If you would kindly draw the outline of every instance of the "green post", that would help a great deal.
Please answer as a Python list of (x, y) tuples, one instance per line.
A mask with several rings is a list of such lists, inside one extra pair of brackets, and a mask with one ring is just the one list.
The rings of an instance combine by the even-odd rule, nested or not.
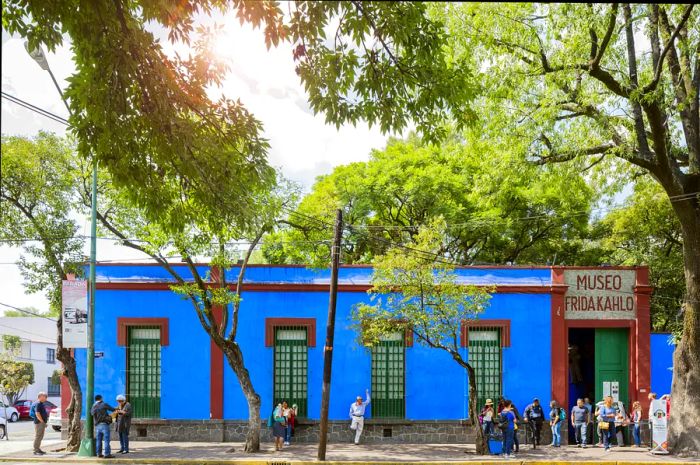
[(90, 457), (95, 456), (95, 450), (93, 420), (90, 411), (94, 398), (94, 337), (96, 274), (96, 221), (97, 199), (97, 160), (93, 162), (92, 185), (91, 212), (91, 233), (90, 256), (89, 287), (88, 337), (87, 360), (87, 381), (85, 434), (80, 446), (78, 456), (86, 456)]

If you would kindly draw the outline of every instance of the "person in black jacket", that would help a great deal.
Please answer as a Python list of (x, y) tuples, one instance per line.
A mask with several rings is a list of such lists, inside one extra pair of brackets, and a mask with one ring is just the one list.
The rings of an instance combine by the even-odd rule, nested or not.
[[(91, 409), (96, 432), (96, 450), (98, 457), (103, 458), (115, 458), (111, 453), (110, 440), (110, 425), (112, 422), (111, 412), (115, 411), (116, 409), (103, 401), (101, 395), (95, 395), (95, 402)], [(103, 440), (104, 442), (104, 457), (102, 454), (102, 450)]]
[(117, 453), (124, 454), (129, 454), (129, 433), (132, 415), (132, 407), (124, 395), (121, 394), (116, 397), (119, 406), (116, 411), (118, 415), (116, 419), (116, 431), (118, 434), (120, 442), (120, 449)]
[(532, 403), (527, 406), (524, 411), (524, 421), (530, 425), (533, 429), (535, 444), (540, 446), (540, 440), (542, 427), (544, 420), (544, 412), (541, 406), (538, 398), (534, 398)]

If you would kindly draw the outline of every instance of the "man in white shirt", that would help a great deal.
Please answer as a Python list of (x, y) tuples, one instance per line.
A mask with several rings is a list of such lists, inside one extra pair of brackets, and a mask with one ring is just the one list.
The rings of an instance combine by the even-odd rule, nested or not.
[(354, 444), (358, 445), (363, 430), (365, 410), (367, 405), (370, 403), (371, 399), (368, 390), (366, 390), (366, 399), (363, 403), (361, 396), (358, 396), (355, 402), (351, 404), (349, 414), (352, 420), (350, 428), (355, 431), (355, 437)]

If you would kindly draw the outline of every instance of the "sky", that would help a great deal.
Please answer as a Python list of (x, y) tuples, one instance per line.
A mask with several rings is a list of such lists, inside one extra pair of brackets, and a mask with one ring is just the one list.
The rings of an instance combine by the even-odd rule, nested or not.
[[(272, 166), (279, 167), (287, 178), (298, 182), (308, 191), (316, 176), (329, 173), (335, 166), (368, 159), (371, 150), (384, 148), (387, 137), (376, 128), (369, 129), (365, 123), (344, 126), (339, 129), (325, 124), (323, 115), (314, 116), (308, 105), (304, 91), (294, 70), (291, 45), (285, 44), (267, 51), (262, 32), (241, 24), (233, 17), (222, 17), (216, 21), (224, 24), (224, 35), (217, 45), (217, 52), (230, 59), (232, 70), (220, 89), (227, 97), (241, 100), (264, 125), (265, 135), (270, 141), (269, 161)], [(28, 55), (20, 36), (13, 36), (2, 30), (2, 91), (66, 118), (67, 112), (47, 72), (43, 71)], [(22, 280), (15, 262), (19, 258), (20, 249), (0, 246), (0, 302), (18, 307), (35, 307), (41, 311), (47, 310), (47, 299), (41, 294), (25, 295)], [(0, 126), (3, 134), (31, 136), (42, 130), (64, 134), (66, 129), (61, 125), (3, 99)], [(48, 61), (60, 86), (65, 87), (67, 78), (75, 71), (69, 44), (65, 44), (53, 53), (47, 53)], [(103, 240), (98, 242), (97, 260), (131, 259), (143, 256), (135, 252)], [(88, 218), (78, 218), (83, 234), (89, 234)], [(164, 38), (163, 31), (153, 31)]]

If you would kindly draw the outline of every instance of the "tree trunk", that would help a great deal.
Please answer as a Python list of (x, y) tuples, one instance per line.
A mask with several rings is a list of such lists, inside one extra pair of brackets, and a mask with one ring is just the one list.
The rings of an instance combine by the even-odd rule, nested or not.
[(473, 367), (468, 363), (464, 364), (468, 374), (469, 384), (469, 391), (468, 408), (469, 416), (474, 425), (476, 453), (482, 455), (486, 454), (488, 450), (486, 440), (487, 440), (479, 422), (479, 412), (477, 404), (477, 391), (475, 371)]
[(245, 443), (244, 452), (249, 453), (260, 452), (260, 431), (261, 425), (260, 408), (261, 404), (260, 397), (255, 391), (251, 381), (249, 371), (245, 368), (242, 351), (236, 342), (226, 341), (221, 348), (225, 355), (239, 382), (248, 404), (249, 414), (249, 420), (248, 430)]
[(677, 455), (696, 456), (700, 455), (700, 209), (697, 198), (681, 202), (674, 202), (674, 208), (679, 218), (683, 234), (683, 245), (686, 286), (686, 299), (684, 305), (684, 317), (682, 338), (675, 351), (671, 402), (672, 406), (669, 428), (669, 444), (672, 452)]
[[(63, 364), (63, 376), (67, 377), (71, 392), (70, 403), (66, 406), (62, 405), (61, 408), (67, 413), (68, 421), (68, 425), (66, 451), (71, 452), (75, 452), (79, 450), (81, 439), (81, 429), (82, 391), (78, 379), (75, 360), (71, 353), (70, 349), (62, 348), (62, 336), (60, 334), (56, 357)], [(61, 318), (59, 317), (58, 321), (59, 331), (61, 327)]]

